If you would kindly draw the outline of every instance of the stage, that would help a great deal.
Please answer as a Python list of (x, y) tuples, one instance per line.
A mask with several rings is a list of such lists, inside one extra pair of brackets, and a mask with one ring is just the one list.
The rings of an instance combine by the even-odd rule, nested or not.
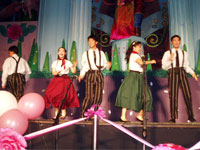
[[(28, 149), (92, 149), (92, 121), (82, 121), (82, 122), (44, 135), (27, 141), (28, 143)], [(145, 140), (155, 146), (162, 143), (173, 143), (184, 147), (189, 148), (198, 142), (200, 138), (200, 122), (190, 123), (172, 123), (164, 122), (166, 123), (151, 122), (147, 122), (147, 137)], [(98, 134), (98, 149), (126, 149), (139, 150), (143, 149), (143, 144), (142, 144), (124, 133), (123, 133), (114, 127), (106, 123), (99, 119)], [(53, 120), (33, 120), (29, 122), (29, 127), (25, 135), (36, 131), (50, 127), (54, 124)], [(139, 122), (114, 122), (121, 125), (142, 138), (143, 125)], [(66, 120), (60, 120), (60, 124), (66, 122)], [(147, 150), (152, 148), (146, 147)]]

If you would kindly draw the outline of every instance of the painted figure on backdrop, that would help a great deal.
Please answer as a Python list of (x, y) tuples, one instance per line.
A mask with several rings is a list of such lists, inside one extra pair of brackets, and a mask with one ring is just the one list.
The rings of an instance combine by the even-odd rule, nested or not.
[(0, 3), (0, 21), (4, 22), (9, 21), (34, 21), (38, 20), (39, 8), (40, 0), (1, 0)]
[[(72, 83), (70, 87), (70, 84), (71, 80), (68, 74), (71, 69), (72, 73), (76, 73), (76, 71), (77, 61), (73, 62), (75, 63), (73, 64), (68, 60), (67, 59), (66, 53), (66, 49), (61, 47), (58, 50), (58, 59), (53, 62), (51, 67), (53, 76), (54, 76), (47, 88), (44, 95), (44, 99), (46, 104), (46, 108), (49, 108), (50, 104), (55, 108), (55, 114), (53, 118), (55, 119), (58, 113), (60, 105), (62, 104), (62, 100), (66, 97), (66, 100), (62, 108), (61, 115), (61, 119), (63, 119), (66, 117), (67, 113), (66, 114), (66, 109), (70, 107), (80, 107), (80, 106), (77, 94)], [(67, 92), (68, 90), (68, 94)]]
[(127, 38), (131, 36), (140, 36), (141, 34), (141, 25), (143, 17), (142, 11), (143, 9), (143, 0), (117, 0), (117, 6), (115, 14), (115, 17), (111, 33), (110, 38), (113, 40), (117, 40)]
[(126, 54), (126, 60), (128, 64), (129, 62), (129, 72), (127, 78), (126, 76), (118, 91), (115, 106), (120, 107), (122, 107), (121, 120), (122, 121), (128, 121), (126, 117), (126, 113), (127, 109), (134, 110), (132, 111), (138, 112), (136, 119), (139, 121), (143, 121), (144, 99), (144, 92), (146, 96), (146, 111), (148, 112), (152, 110), (152, 97), (151, 92), (147, 84), (147, 81), (144, 81), (143, 65), (151, 64), (155, 64), (156, 62), (155, 60), (145, 61), (143, 61), (140, 55), (141, 49), (141, 42), (137, 41), (134, 41), (130, 46), (127, 51)]
[(109, 62), (107, 62), (106, 57), (103, 51), (99, 50), (97, 47), (98, 42), (96, 37), (92, 35), (88, 37), (89, 50), (85, 51), (82, 56), (82, 67), (79, 78), (79, 83), (85, 76), (85, 96), (82, 105), (82, 111), (81, 116), (83, 117), (88, 108), (89, 108), (94, 104), (100, 105), (102, 101), (102, 95), (104, 83), (104, 78), (102, 72), (105, 68), (109, 69), (111, 67), (111, 63)]
[(188, 56), (187, 52), (183, 50), (180, 48), (181, 40), (180, 36), (176, 35), (175, 35), (171, 37), (171, 39), (172, 49), (165, 52), (162, 59), (162, 68), (166, 70), (168, 70), (168, 80), (169, 92), (170, 104), (171, 118), (168, 122), (175, 122), (178, 117), (178, 95), (179, 85), (181, 86), (187, 109), (188, 116), (188, 120), (189, 122), (193, 122), (195, 121), (192, 106), (192, 98), (189, 83), (187, 77), (187, 73), (191, 74), (193, 78), (197, 81), (198, 79), (194, 71), (190, 68), (189, 63)]
[(28, 81), (30, 73), (31, 75), (31, 70), (26, 60), (18, 56), (18, 49), (16, 46), (12, 46), (8, 49), (9, 57), (4, 61), (3, 65), (2, 70), (3, 68), (2, 77), (2, 88), (4, 89), (6, 88), (6, 84), (8, 84), (9, 89), (12, 94), (16, 97), (17, 101), (23, 96), (24, 92), (24, 88), (26, 81)]

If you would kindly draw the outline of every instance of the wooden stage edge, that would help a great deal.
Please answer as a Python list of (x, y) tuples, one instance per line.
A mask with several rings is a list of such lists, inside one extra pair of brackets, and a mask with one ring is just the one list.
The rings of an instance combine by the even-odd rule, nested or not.
[[(148, 127), (151, 128), (200, 128), (200, 122), (178, 123), (161, 122), (147, 122), (147, 129)], [(124, 122), (117, 121), (113, 122), (121, 125), (124, 127), (141, 127), (142, 129), (143, 125), (141, 122)], [(47, 119), (45, 120), (30, 120), (29, 123), (48, 124), (52, 124), (53, 126), (54, 121), (51, 119)], [(93, 122), (91, 121), (84, 121), (77, 123), (77, 125), (92, 125)], [(112, 126), (111, 125), (107, 123), (102, 120), (99, 120), (99, 126), (105, 126), (107, 125), (110, 126), (108, 125)], [(69, 121), (64, 120), (60, 120), (59, 123), (60, 124), (67, 122)]]

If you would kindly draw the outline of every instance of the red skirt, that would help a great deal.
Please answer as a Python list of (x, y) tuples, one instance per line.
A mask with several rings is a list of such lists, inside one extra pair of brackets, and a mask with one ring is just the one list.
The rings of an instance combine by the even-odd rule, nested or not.
[[(80, 107), (80, 105), (77, 94), (74, 88), (73, 84), (70, 85), (71, 80), (70, 80), (69, 76), (65, 75), (65, 76), (58, 77), (54, 77), (51, 81), (47, 88), (45, 92), (44, 97), (46, 108), (50, 108), (49, 107), (51, 103), (53, 107), (59, 108), (62, 103), (62, 100), (66, 97), (66, 99), (64, 104), (62, 108), (63, 109), (65, 109), (71, 107)], [(69, 88), (68, 95), (67, 92), (67, 91)], [(70, 86), (70, 88), (68, 87)]]

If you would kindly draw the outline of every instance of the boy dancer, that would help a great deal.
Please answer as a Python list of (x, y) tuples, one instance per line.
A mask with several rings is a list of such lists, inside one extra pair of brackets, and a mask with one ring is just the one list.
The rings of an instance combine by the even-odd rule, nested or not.
[(82, 104), (82, 111), (81, 115), (82, 117), (84, 116), (84, 112), (94, 104), (100, 105), (102, 101), (103, 81), (104, 83), (103, 76), (103, 75), (101, 71), (107, 67), (110, 68), (111, 65), (112, 64), (107, 62), (106, 57), (103, 51), (101, 51), (97, 48), (97, 44), (98, 42), (95, 36), (91, 35), (88, 38), (89, 50), (85, 51), (82, 56), (82, 69), (80, 73), (79, 79), (79, 83), (85, 76), (85, 97)]
[(180, 49), (181, 40), (180, 36), (176, 35), (175, 35), (171, 37), (171, 43), (173, 47), (172, 49), (165, 52), (163, 57), (162, 60), (162, 68), (169, 71), (168, 76), (169, 95), (170, 101), (171, 120), (168, 121), (170, 122), (174, 122), (175, 124), (177, 117), (178, 119), (178, 95), (179, 83), (181, 86), (182, 90), (185, 101), (187, 107), (188, 119), (191, 123), (196, 121), (194, 118), (192, 107), (192, 100), (191, 93), (188, 81), (186, 72), (191, 74), (193, 78), (197, 81), (198, 79), (194, 71), (190, 68), (189, 63), (188, 56), (187, 52), (184, 51)]

